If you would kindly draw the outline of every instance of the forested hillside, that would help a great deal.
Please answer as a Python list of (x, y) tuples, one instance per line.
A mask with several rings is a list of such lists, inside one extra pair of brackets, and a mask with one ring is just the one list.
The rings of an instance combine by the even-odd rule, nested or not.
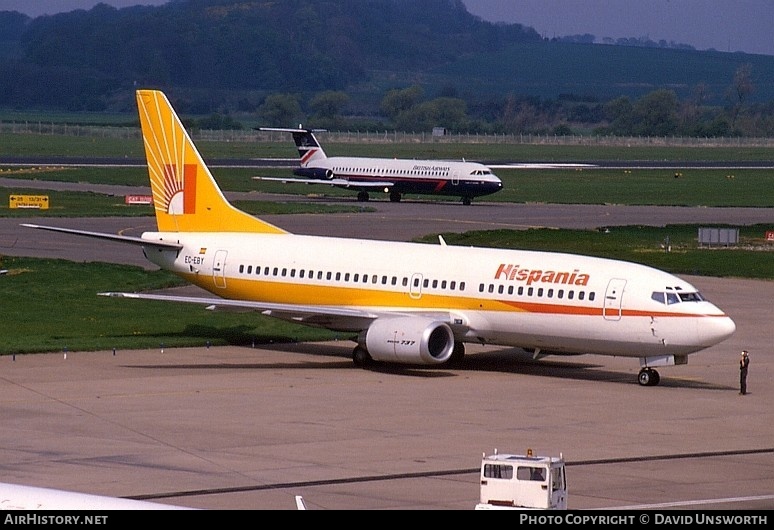
[[(545, 132), (565, 133), (578, 129), (639, 134), (655, 131), (695, 135), (767, 135), (774, 126), (774, 56), (545, 41), (533, 29), (516, 24), (491, 24), (469, 14), (460, 0), (174, 0), (160, 7), (142, 6), (120, 9), (101, 4), (93, 8), (31, 19), (16, 12), (0, 12), (0, 108), (134, 112), (133, 90), (139, 86), (167, 90), (180, 112), (213, 116), (210, 127), (239, 127), (236, 116), (252, 113), (271, 125), (289, 125), (297, 120), (328, 127), (390, 127), (422, 131), (435, 124), (466, 131)], [(635, 112), (649, 112), (656, 102), (669, 119), (666, 126), (643, 127)]]
[(109, 104), (111, 95), (134, 86), (170, 86), (209, 90), (307, 92), (344, 89), (351, 85), (366, 82), (383, 72), (418, 72), (464, 57), (520, 42), (540, 40), (534, 31), (517, 25), (494, 26), (469, 15), (461, 2), (449, 0), (292, 0), (276, 1), (184, 0), (157, 7), (142, 6), (117, 10), (102, 3), (89, 11), (81, 10), (30, 20), (21, 32), (18, 17), (6, 21), (7, 34), (19, 35), (20, 51), (16, 58), (4, 60), (0, 104), (20, 106), (46, 104), (97, 109)]

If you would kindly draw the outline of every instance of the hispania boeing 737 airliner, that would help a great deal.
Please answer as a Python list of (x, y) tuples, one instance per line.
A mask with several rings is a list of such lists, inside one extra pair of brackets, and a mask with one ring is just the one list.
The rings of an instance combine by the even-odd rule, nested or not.
[(653, 367), (686, 364), (689, 355), (728, 339), (736, 329), (733, 320), (685, 281), (665, 272), (636, 263), (563, 253), (452, 246), (439, 237), (439, 245), (295, 235), (235, 208), (225, 198), (164, 94), (153, 90), (139, 90), (137, 99), (158, 230), (135, 237), (36, 225), (27, 226), (141, 245), (147, 260), (220, 297), (193, 297), (135, 293), (100, 293), (109, 296), (194, 303), (214, 308), (229, 307), (246, 308), (289, 321), (353, 334), (353, 360), (361, 366), (375, 361), (439, 366), (462, 358), (465, 343), (519, 347), (535, 356), (592, 354), (638, 358), (641, 366), (637, 381), (642, 385), (656, 385), (660, 377)]
[(488, 167), (479, 163), (462, 161), (398, 159), (357, 157), (327, 157), (311, 129), (273, 128), (260, 128), (260, 130), (291, 133), (299, 153), (300, 166), (293, 171), (299, 178), (253, 177), (258, 180), (271, 180), (289, 183), (323, 184), (358, 191), (358, 201), (369, 201), (369, 192), (377, 191), (388, 193), (390, 201), (399, 202), (404, 194), (417, 194), (460, 197), (463, 203), (469, 205), (474, 197), (492, 194), (502, 189), (502, 182)]

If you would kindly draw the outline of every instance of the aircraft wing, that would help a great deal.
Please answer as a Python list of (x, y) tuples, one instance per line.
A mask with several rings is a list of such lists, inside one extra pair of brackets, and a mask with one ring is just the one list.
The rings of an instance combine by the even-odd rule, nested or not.
[(574, 163), (508, 163), (506, 164), (486, 164), (491, 169), (582, 169), (600, 167), (594, 164)]
[(361, 189), (388, 188), (394, 186), (394, 182), (384, 181), (352, 181), (348, 179), (335, 178), (331, 179), (310, 179), (287, 177), (289, 178), (275, 177), (253, 177), (254, 180), (258, 180), (277, 181), (287, 183), (321, 184), (338, 187)]
[(143, 293), (104, 292), (98, 294), (102, 296), (198, 304), (203, 305), (210, 310), (248, 310), (257, 311), (265, 315), (307, 325), (318, 326), (345, 331), (358, 331), (368, 328), (371, 322), (381, 315), (361, 310), (330, 306), (283, 304), (226, 299), (210, 297), (183, 296)]
[(421, 315), (443, 321), (451, 321), (449, 312), (376, 312), (336, 306), (316, 305), (284, 304), (227, 299), (211, 297), (183, 296), (147, 293), (104, 292), (98, 294), (102, 296), (197, 304), (205, 306), (209, 310), (216, 310), (257, 311), (264, 315), (306, 325), (322, 327), (339, 331), (357, 332), (368, 328), (372, 322), (378, 318), (388, 316), (396, 316)]

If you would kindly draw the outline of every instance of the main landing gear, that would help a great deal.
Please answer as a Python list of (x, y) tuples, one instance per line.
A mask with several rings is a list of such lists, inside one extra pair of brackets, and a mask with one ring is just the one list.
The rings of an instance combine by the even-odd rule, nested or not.
[(654, 369), (647, 367), (641, 369), (638, 375), (638, 383), (643, 386), (656, 386), (660, 380), (660, 376), (658, 372)]
[(354, 348), (352, 355), (353, 361), (356, 367), (366, 368), (374, 363), (372, 358), (366, 349), (359, 345)]
[(369, 200), (369, 196), (368, 192), (364, 191), (360, 191), (357, 195), (357, 200), (361, 202), (366, 202)]
[(452, 355), (446, 363), (451, 366), (456, 366), (460, 364), (463, 360), (465, 355), (465, 346), (463, 342), (455, 342)]

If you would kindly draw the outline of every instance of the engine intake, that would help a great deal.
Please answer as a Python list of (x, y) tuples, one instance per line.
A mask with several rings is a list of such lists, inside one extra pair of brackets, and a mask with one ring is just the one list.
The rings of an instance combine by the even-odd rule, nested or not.
[(454, 335), (449, 325), (444, 322), (426, 318), (410, 317), (400, 317), (396, 318), (382, 318), (375, 320), (359, 339), (360, 345), (365, 347), (373, 360), (380, 361), (427, 365), (432, 364), (441, 364), (449, 360), (454, 350)]

